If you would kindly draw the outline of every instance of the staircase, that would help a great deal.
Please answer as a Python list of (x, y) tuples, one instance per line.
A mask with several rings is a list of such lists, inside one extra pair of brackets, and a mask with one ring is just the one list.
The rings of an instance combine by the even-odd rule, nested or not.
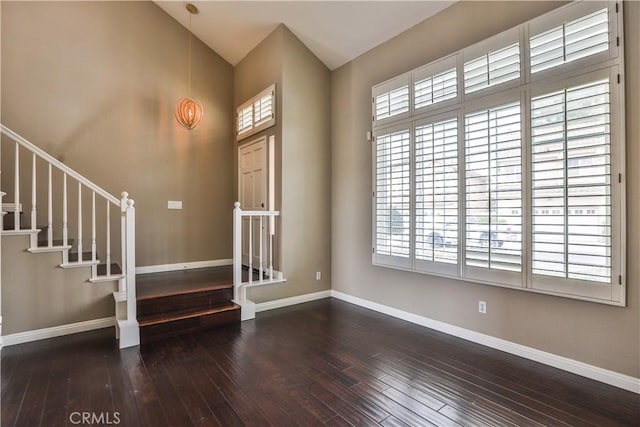
[(240, 323), (240, 306), (232, 302), (233, 294), (232, 271), (231, 267), (217, 267), (180, 271), (137, 275), (137, 309), (141, 343), (145, 343), (168, 336), (186, 333), (217, 326)]
[[(183, 271), (135, 276), (135, 204), (124, 191), (120, 199), (110, 194), (5, 126), (0, 124), (2, 139), (2, 155), (11, 157), (13, 168), (3, 171), (0, 196), (2, 219), (0, 226), (0, 239), (21, 236), (29, 236), (27, 251), (34, 255), (59, 252), (60, 256), (59, 268), (66, 269), (86, 268), (88, 283), (117, 286), (112, 294), (114, 299), (116, 324), (115, 332), (120, 348), (128, 347), (170, 335), (184, 333), (219, 325), (238, 323), (255, 317), (255, 304), (247, 298), (247, 289), (258, 286), (272, 285), (285, 282), (283, 274), (275, 270), (276, 226), (280, 211), (243, 211), (237, 202), (233, 211), (233, 265), (212, 271)], [(2, 313), (0, 304), (0, 349), (2, 344)], [(136, 298), (136, 281), (142, 285)], [(44, 198), (47, 202), (43, 209), (39, 204)], [(25, 181), (29, 188), (20, 187)], [(119, 213), (120, 221), (114, 216)]]
[[(0, 197), (2, 212), (2, 223), (0, 227), (0, 239), (15, 236), (29, 236), (27, 251), (36, 256), (42, 253), (60, 253), (60, 269), (86, 268), (88, 283), (116, 286), (113, 293), (116, 320), (115, 331), (121, 348), (139, 345), (139, 335), (135, 299), (135, 214), (134, 203), (124, 191), (120, 199), (110, 194), (5, 126), (0, 124), (0, 133), (4, 136), (2, 153), (6, 156), (13, 148), (13, 169), (3, 175), (2, 190)], [(112, 211), (120, 212), (119, 233), (112, 231)], [(46, 198), (46, 206), (42, 210), (38, 202)], [(28, 191), (21, 187), (23, 182), (28, 182)], [(11, 140), (7, 146), (3, 145), (7, 139)], [(119, 241), (117, 245), (112, 245), (112, 240)], [(45, 178), (39, 178), (44, 169)], [(0, 313), (0, 340), (2, 322)], [(27, 215), (24, 207), (30, 208)], [(8, 199), (13, 201), (8, 203), (2, 201)], [(5, 180), (11, 183), (5, 187)]]

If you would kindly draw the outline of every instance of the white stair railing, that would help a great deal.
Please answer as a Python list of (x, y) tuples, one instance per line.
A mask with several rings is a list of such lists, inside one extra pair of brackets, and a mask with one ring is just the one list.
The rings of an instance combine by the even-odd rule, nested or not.
[[(280, 211), (246, 211), (241, 209), (240, 202), (236, 202), (234, 206), (233, 235), (233, 268), (234, 302), (242, 307), (241, 320), (255, 319), (255, 304), (246, 298), (246, 290), (250, 287), (274, 284), (285, 282), (282, 272), (276, 271), (274, 267), (274, 241), (276, 237), (276, 217), (280, 216)], [(243, 263), (247, 271), (246, 280), (243, 279)], [(243, 226), (246, 222), (248, 231), (243, 236)], [(243, 251), (246, 247), (246, 259), (243, 260)], [(258, 230), (257, 236), (253, 233), (256, 225)]]
[[(4, 235), (19, 234), (30, 235), (30, 253), (61, 251), (62, 255), (62, 268), (90, 267), (91, 272), (90, 283), (118, 281), (118, 291), (113, 293), (116, 303), (116, 334), (120, 341), (120, 348), (139, 345), (139, 335), (136, 317), (135, 248), (135, 214), (134, 203), (124, 191), (120, 200), (10, 129), (0, 123), (0, 133), (15, 142), (14, 190), (12, 207), (14, 220), (13, 230), (4, 230), (3, 223), (0, 229)], [(37, 159), (45, 162), (48, 168), (48, 175), (46, 184), (47, 204), (46, 220), (47, 224), (46, 244), (38, 245), (38, 234), (41, 230), (37, 228)], [(30, 223), (28, 229), (21, 222), (22, 203), (20, 201), (20, 159), (21, 149), (31, 153), (31, 208)], [(122, 272), (118, 273), (111, 268), (111, 238), (110, 209), (111, 205), (118, 207), (121, 213), (121, 256)], [(67, 182), (69, 178), (77, 181), (77, 234), (76, 239), (77, 260), (69, 263), (69, 252), (72, 248), (68, 225), (69, 208)], [(96, 232), (97, 223), (96, 210), (96, 196), (106, 203), (105, 237), (106, 243), (106, 264), (102, 272), (98, 267)], [(83, 191), (91, 191), (91, 260), (85, 260), (83, 254)], [(62, 212), (61, 245), (55, 241), (54, 203), (61, 203)], [(62, 173), (62, 200), (54, 200), (53, 168)]]

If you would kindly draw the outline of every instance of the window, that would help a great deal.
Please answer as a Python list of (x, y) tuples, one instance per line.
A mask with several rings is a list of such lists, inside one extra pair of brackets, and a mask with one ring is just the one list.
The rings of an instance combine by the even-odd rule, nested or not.
[[(533, 203), (535, 207), (558, 207), (556, 215), (533, 215), (533, 273), (537, 274), (602, 282), (610, 281), (611, 271), (611, 228), (610, 137), (609, 80), (602, 80), (532, 98), (532, 125)], [(593, 205), (598, 215), (585, 216), (585, 212), (590, 212)]]
[[(512, 209), (522, 207), (521, 171), (520, 167), (522, 160), (521, 116), (520, 101), (465, 115), (465, 124), (466, 252), (467, 266), (521, 272), (521, 238), (522, 218), (520, 214), (512, 215)], [(509, 234), (509, 240), (505, 239), (505, 234)]]
[(377, 215), (376, 224), (376, 244), (379, 256), (384, 257), (392, 264), (408, 266), (409, 252), (409, 237), (411, 213), (410, 206), (410, 150), (409, 146), (410, 134), (408, 129), (399, 129), (384, 132), (376, 137), (377, 142), (376, 151), (376, 211)]
[(544, 293), (618, 305), (625, 305), (624, 184), (624, 109), (621, 101), (624, 88), (620, 8), (613, 2), (574, 2), (505, 32), (385, 82), (372, 88), (374, 180), (373, 205), (373, 264)]
[(464, 71), (465, 93), (468, 94), (485, 88), (512, 80), (520, 78), (520, 50), (519, 43), (515, 43), (498, 50), (489, 52), (464, 64)]
[(449, 267), (429, 266), (429, 263), (457, 265), (458, 253), (458, 145), (457, 118), (430, 123), (418, 124), (415, 128), (415, 150), (416, 228), (415, 240), (416, 250), (416, 260), (429, 262), (423, 265), (424, 269), (445, 269)]
[(430, 76), (414, 83), (415, 101), (415, 107), (416, 109), (450, 99), (456, 97), (457, 91), (457, 77), (456, 68), (452, 68), (441, 73)]
[(534, 73), (601, 52), (608, 50), (609, 37), (608, 24), (608, 8), (604, 7), (594, 12), (571, 21), (565, 22), (542, 33), (532, 36), (530, 40), (531, 72)]
[(375, 97), (376, 109), (376, 116), (379, 120), (391, 117), (409, 111), (409, 92), (408, 85), (406, 85), (401, 87), (379, 95)]
[(407, 117), (410, 113), (409, 74), (405, 74), (397, 77), (387, 82), (377, 85), (373, 93), (372, 104), (373, 115), (372, 120), (378, 125), (395, 120)]
[(239, 106), (236, 111), (236, 131), (238, 141), (274, 125), (275, 125), (275, 84), (271, 86)]

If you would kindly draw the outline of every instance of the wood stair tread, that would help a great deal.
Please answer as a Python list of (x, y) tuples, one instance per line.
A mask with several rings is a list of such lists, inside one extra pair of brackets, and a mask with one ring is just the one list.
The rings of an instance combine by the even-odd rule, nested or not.
[(155, 299), (160, 298), (167, 298), (175, 296), (180, 296), (185, 295), (212, 292), (228, 289), (233, 289), (233, 283), (229, 283), (227, 284), (201, 285), (200, 287), (196, 287), (184, 289), (180, 289), (160, 291), (156, 293), (147, 293), (143, 295), (137, 295), (137, 301), (146, 301)]
[(207, 288), (213, 288), (220, 285), (229, 286), (233, 281), (233, 270), (231, 266), (224, 266), (220, 267), (214, 267), (152, 273), (136, 275), (136, 283), (138, 299), (143, 299), (149, 296), (157, 296), (174, 294), (179, 295), (184, 291), (199, 290)]
[(217, 314), (220, 313), (235, 310), (240, 310), (240, 306), (233, 303), (223, 306), (217, 307), (194, 311), (195, 310), (190, 309), (174, 312), (170, 314), (164, 314), (166, 313), (139, 318), (138, 321), (140, 327), (150, 326), (165, 323), (198, 317)]

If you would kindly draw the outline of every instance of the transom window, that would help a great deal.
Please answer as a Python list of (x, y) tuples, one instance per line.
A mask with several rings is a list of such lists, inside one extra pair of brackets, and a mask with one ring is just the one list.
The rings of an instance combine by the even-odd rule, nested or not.
[(240, 105), (236, 110), (236, 139), (240, 140), (275, 125), (275, 85), (274, 84)]
[(625, 305), (624, 184), (624, 109), (620, 99), (624, 90), (621, 23), (621, 8), (614, 2), (574, 2), (498, 35), (378, 85), (372, 88), (374, 149), (373, 264), (460, 279), (618, 305)]

